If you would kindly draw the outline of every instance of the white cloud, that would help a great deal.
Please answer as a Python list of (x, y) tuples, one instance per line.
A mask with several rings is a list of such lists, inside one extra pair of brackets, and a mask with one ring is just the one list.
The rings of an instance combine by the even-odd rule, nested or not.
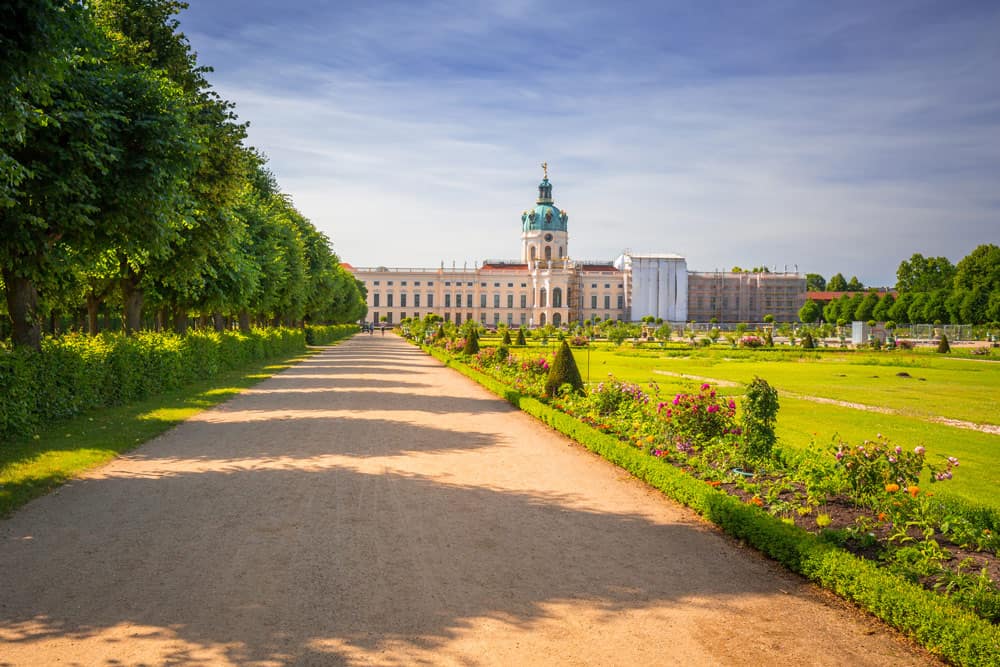
[[(345, 22), (301, 24), (290, 37), (288, 26), (248, 26), (226, 41), (191, 32), (196, 49), (225, 59), (212, 81), (251, 123), (250, 141), (267, 153), (280, 183), (304, 213), (330, 236), (342, 258), (357, 265), (423, 265), (518, 255), (519, 213), (533, 202), (541, 160), (549, 161), (557, 202), (569, 210), (572, 255), (608, 259), (622, 249), (684, 252), (695, 270), (766, 264), (824, 273), (857, 274), (865, 283), (890, 283), (900, 260), (915, 252), (959, 258), (980, 243), (1000, 241), (994, 178), (1000, 165), (1000, 93), (981, 78), (996, 47), (985, 43), (983, 27), (951, 23), (934, 36), (916, 40), (909, 59), (880, 59), (878, 67), (717, 75), (691, 54), (665, 52), (655, 44), (629, 44), (628, 35), (609, 36), (634, 62), (598, 43), (574, 53), (559, 41), (589, 45), (595, 38), (593, 12), (581, 12), (550, 28), (551, 48), (531, 25), (539, 6), (521, 2), (494, 12), (472, 6), (433, 15), (406, 8), (391, 16), (353, 15)], [(803, 31), (795, 47), (828, 41), (858, 22), (849, 16), (822, 30)], [(272, 56), (292, 37), (287, 57)], [(471, 49), (465, 68), (455, 49)]]

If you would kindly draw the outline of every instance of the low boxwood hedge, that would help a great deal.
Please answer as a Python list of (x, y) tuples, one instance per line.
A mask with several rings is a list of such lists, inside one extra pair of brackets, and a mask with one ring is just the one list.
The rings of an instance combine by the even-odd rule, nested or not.
[(757, 507), (746, 503), (622, 442), (556, 410), (537, 398), (526, 396), (452, 358), (441, 350), (425, 346), (428, 353), (528, 413), (676, 500), (690, 507), (732, 536), (742, 540), (795, 571), (849, 600), (912, 637), (930, 651), (955, 664), (986, 667), (1000, 665), (1000, 629), (951, 602), (948, 598), (927, 590), (831, 544), (800, 528), (786, 524)]

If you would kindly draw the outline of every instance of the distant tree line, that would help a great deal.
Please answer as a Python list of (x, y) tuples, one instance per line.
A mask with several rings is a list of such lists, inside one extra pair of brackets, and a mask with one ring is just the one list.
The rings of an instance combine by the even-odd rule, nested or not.
[[(838, 278), (837, 287), (844, 278), (838, 274), (825, 284), (826, 291), (855, 291), (855, 294), (846, 294), (822, 307), (809, 299), (799, 313), (802, 322), (814, 322), (820, 319), (830, 322), (860, 320), (893, 321), (900, 324), (915, 323), (985, 324), (1000, 322), (1000, 247), (984, 243), (954, 265), (946, 257), (926, 257), (918, 253), (901, 262), (897, 271), (896, 297), (891, 292), (881, 296), (874, 291), (834, 290), (834, 279)], [(823, 284), (814, 280), (811, 285)], [(823, 291), (822, 286), (814, 291)]]
[(185, 330), (191, 317), (206, 318), (217, 326), (353, 322), (366, 313), (364, 287), (341, 266), (328, 238), (313, 226), (280, 190), (262, 155), (244, 143), (247, 126), (237, 120), (233, 104), (218, 96), (205, 77), (212, 69), (200, 65), (175, 16), (187, 3), (166, 0), (7, 0), (0, 12), (0, 271), (10, 338), (15, 345), (38, 348), (43, 324), (66, 316), (96, 334), (99, 311), (115, 308), (128, 332), (151, 326)]

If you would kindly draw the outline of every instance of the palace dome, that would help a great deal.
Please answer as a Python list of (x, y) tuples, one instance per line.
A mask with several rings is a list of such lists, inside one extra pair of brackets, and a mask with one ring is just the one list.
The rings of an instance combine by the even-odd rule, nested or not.
[(568, 215), (566, 211), (562, 211), (552, 203), (551, 191), (552, 187), (548, 179), (544, 178), (539, 185), (539, 195), (535, 206), (522, 212), (522, 231), (540, 230), (567, 231)]

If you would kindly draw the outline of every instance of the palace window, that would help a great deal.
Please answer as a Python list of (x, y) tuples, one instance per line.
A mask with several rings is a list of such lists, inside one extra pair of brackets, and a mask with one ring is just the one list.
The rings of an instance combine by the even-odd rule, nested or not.
[(526, 308), (527, 306), (527, 295), (525, 294), (521, 294), (520, 297), (520, 307), (522, 308)]
[(380, 295), (379, 293), (375, 293), (371, 296), (373, 296), (373, 306), (375, 307), (379, 307), (380, 305)]
[(547, 292), (545, 288), (541, 288), (539, 291), (539, 306), (543, 308), (547, 306)]
[(481, 293), (480, 296), (480, 306), (481, 308), (485, 308), (487, 304), (487, 296), (485, 293)]
[(514, 305), (514, 295), (512, 294), (508, 294), (507, 297), (507, 308), (513, 309)]
[(462, 294), (460, 293), (456, 293), (455, 296), (455, 307), (457, 308), (461, 308), (462, 306)]
[(451, 306), (451, 294), (446, 293), (444, 296), (445, 300), (444, 307), (446, 308), (450, 308)]
[(605, 295), (604, 298), (604, 309), (610, 309), (610, 295)]
[(434, 296), (431, 292), (431, 294), (427, 294), (427, 302), (426, 307), (431, 308), (433, 308), (434, 304)]
[(500, 306), (500, 294), (499, 293), (495, 294), (494, 293), (493, 306), (495, 308), (499, 308)]
[(420, 306), (420, 294), (415, 292), (414, 297), (413, 306), (419, 308)]
[(386, 306), (391, 308), (394, 304), (393, 303), (393, 296), (395, 296), (391, 293), (386, 294)]
[(554, 288), (552, 291), (552, 307), (557, 308), (562, 307), (562, 292), (561, 288)]
[(400, 296), (400, 307), (406, 307), (407, 303), (407, 294), (405, 293), (401, 293)]
[(597, 295), (591, 295), (591, 308), (593, 309), (597, 309), (598, 305), (598, 299)]

